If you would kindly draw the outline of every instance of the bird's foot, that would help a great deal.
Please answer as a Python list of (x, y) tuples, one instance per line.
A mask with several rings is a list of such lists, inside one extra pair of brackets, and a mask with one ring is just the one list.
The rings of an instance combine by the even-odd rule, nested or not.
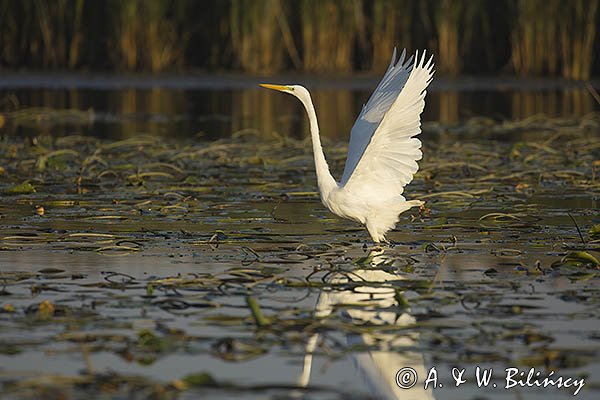
[(375, 242), (370, 250), (370, 252), (379, 252), (383, 253), (385, 249), (393, 248), (394, 246), (395, 245), (386, 239), (384, 239), (380, 242)]
[(419, 217), (429, 217), (431, 213), (431, 210), (425, 206), (425, 203), (426, 202), (422, 201), (419, 207)]
[(385, 247), (386, 247), (385, 243), (378, 242), (374, 242), (372, 246), (370, 246), (366, 243), (364, 243), (363, 247), (363, 251), (368, 253), (370, 254), (377, 253), (381, 253), (383, 252)]
[(384, 256), (385, 252), (385, 248), (379, 246), (375, 246), (371, 248), (370, 247), (367, 257), (371, 266), (377, 266), (381, 261), (381, 257)]

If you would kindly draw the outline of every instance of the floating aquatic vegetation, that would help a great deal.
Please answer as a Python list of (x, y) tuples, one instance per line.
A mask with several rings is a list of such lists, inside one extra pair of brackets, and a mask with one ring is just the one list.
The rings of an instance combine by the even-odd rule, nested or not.
[(26, 194), (35, 193), (36, 191), (35, 187), (28, 181), (13, 186), (6, 189), (6, 193), (9, 194)]
[[(32, 356), (64, 365), (64, 370), (42, 371), (30, 363), (16, 371), (0, 369), (0, 397), (37, 398), (53, 393), (81, 399), (93, 392), (115, 398), (133, 392), (141, 398), (166, 398), (253, 393), (260, 397), (275, 392), (286, 398), (293, 390), (333, 398), (349, 397), (333, 385), (298, 385), (295, 376), (283, 382), (245, 371), (249, 380), (239, 384), (209, 364), (217, 362), (232, 368), (271, 358), (299, 370), (306, 351), (334, 366), (348, 357), (385, 352), (396, 354), (417, 351), (438, 366), (488, 364), (506, 369), (506, 365), (550, 366), (570, 371), (587, 371), (600, 354), (598, 333), (592, 325), (572, 322), (597, 320), (600, 300), (598, 288), (598, 174), (600, 118), (595, 113), (581, 120), (551, 120), (544, 118), (502, 123), (476, 118), (463, 125), (424, 126), (425, 157), (420, 171), (404, 195), (426, 199), (426, 209), (402, 217), (398, 229), (391, 233), (392, 247), (369, 254), (365, 231), (351, 222), (334, 219), (321, 207), (315, 185), (310, 148), (306, 142), (284, 137), (267, 141), (248, 135), (206, 143), (141, 136), (116, 142), (75, 136), (26, 138), (6, 137), (0, 143), (0, 204), (0, 362), (4, 365), (22, 365)], [(331, 144), (331, 165), (341, 170), (346, 146)], [(582, 340), (586, 352), (564, 345)]]

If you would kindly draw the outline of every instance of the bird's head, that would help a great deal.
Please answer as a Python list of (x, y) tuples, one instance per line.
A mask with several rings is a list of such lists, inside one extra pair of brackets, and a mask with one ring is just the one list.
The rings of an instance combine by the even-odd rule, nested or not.
[(302, 86), (298, 85), (286, 85), (264, 84), (260, 84), (260, 86), (266, 88), (275, 90), (290, 94), (298, 98), (303, 101), (310, 99), (310, 95), (307, 89)]

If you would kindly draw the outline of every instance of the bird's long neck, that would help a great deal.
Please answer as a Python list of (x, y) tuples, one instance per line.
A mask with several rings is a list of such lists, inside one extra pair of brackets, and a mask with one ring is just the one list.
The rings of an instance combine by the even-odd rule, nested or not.
[(302, 101), (306, 109), (310, 123), (310, 130), (312, 142), (315, 164), (318, 186), (320, 190), (322, 198), (327, 198), (329, 193), (338, 186), (335, 180), (331, 174), (323, 152), (319, 134), (319, 130), (316, 113), (312, 102), (309, 98), (308, 101)]

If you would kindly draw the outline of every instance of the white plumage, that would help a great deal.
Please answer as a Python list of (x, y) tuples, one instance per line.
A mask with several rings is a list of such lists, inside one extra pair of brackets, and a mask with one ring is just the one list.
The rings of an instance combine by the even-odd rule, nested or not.
[(404, 62), (405, 50), (397, 63), (395, 49), (391, 63), (383, 78), (362, 110), (352, 129), (345, 169), (340, 184), (331, 176), (321, 145), (316, 114), (309, 92), (300, 85), (276, 85), (264, 84), (260, 86), (289, 93), (298, 98), (304, 105), (310, 121), (311, 135), (319, 190), (323, 204), (336, 215), (356, 221), (366, 226), (375, 243), (386, 241), (385, 235), (398, 221), (400, 213), (424, 203), (418, 200), (407, 201), (402, 195), (406, 185), (411, 182), (418, 168), (417, 161), (422, 158), (421, 141), (414, 137), (421, 132), (420, 115), (424, 109), (426, 89), (433, 77), (433, 56), (426, 61), (425, 51), (420, 58), (418, 54)]

